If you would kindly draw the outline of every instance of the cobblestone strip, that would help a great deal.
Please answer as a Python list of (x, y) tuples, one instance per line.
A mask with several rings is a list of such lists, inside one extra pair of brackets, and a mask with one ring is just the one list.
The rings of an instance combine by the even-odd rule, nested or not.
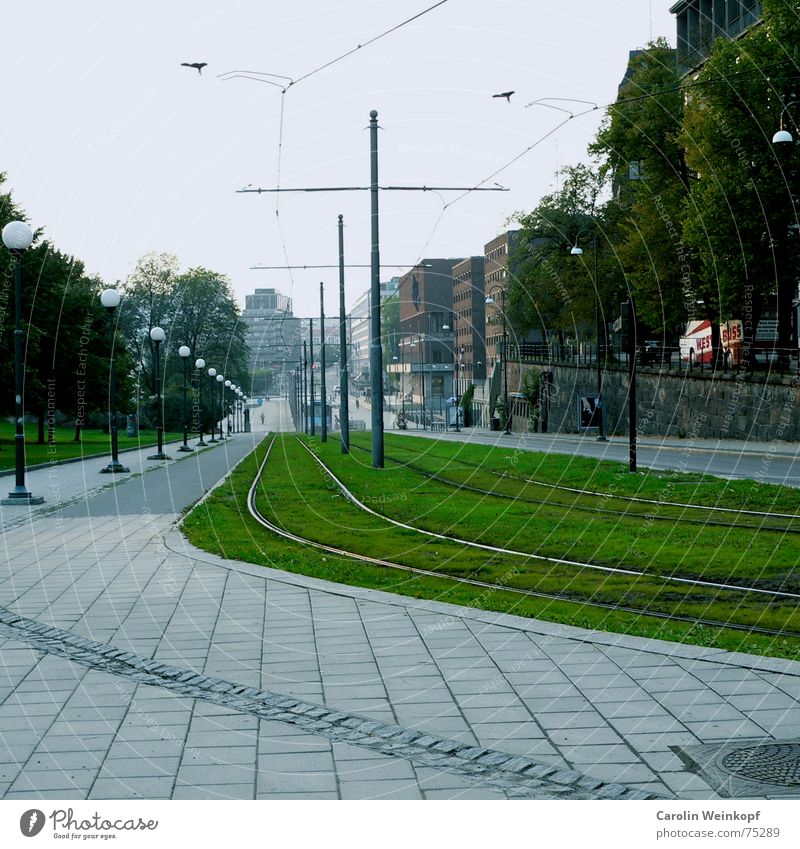
[(169, 690), (180, 695), (200, 699), (269, 720), (278, 720), (338, 742), (349, 743), (388, 755), (410, 760), (416, 764), (456, 772), (497, 787), (516, 797), (583, 799), (657, 799), (657, 795), (633, 790), (625, 785), (597, 780), (573, 770), (564, 770), (523, 757), (471, 745), (300, 700), (157, 662), (24, 617), (0, 606), (0, 632), (46, 653), (57, 655), (84, 666)]

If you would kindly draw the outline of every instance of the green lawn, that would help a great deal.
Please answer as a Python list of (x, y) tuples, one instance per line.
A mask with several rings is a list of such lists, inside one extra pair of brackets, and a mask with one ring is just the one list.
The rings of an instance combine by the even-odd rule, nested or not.
[[(259, 509), (273, 522), (312, 539), (401, 564), (441, 572), (444, 578), (423, 577), (330, 555), (275, 537), (256, 523), (246, 512), (246, 494), (257, 467), (255, 455), (241, 465), (222, 488), (187, 516), (183, 527), (194, 544), (228, 557), (353, 584), (588, 627), (794, 658), (800, 657), (800, 641), (660, 620), (648, 615), (611, 611), (586, 606), (585, 601), (611, 602), (641, 609), (756, 626), (800, 630), (797, 606), (766, 596), (663, 583), (658, 574), (690, 574), (693, 569), (714, 580), (733, 574), (741, 583), (782, 584), (798, 556), (798, 544), (790, 538), (742, 529), (693, 528), (686, 534), (678, 521), (668, 532), (643, 530), (643, 517), (595, 517), (561, 506), (538, 506), (463, 491), (390, 463), (381, 471), (370, 469), (368, 455), (343, 457), (335, 440), (324, 446), (308, 441), (356, 495), (380, 513), (461, 538), (486, 540), (524, 551), (564, 558), (626, 564), (648, 573), (643, 577), (616, 575), (516, 556), (495, 554), (399, 528), (350, 504), (294, 437), (278, 437), (258, 493)], [(558, 594), (565, 600), (548, 600), (521, 596), (502, 589), (489, 590), (447, 582), (447, 575), (469, 577), (503, 586)], [(255, 452), (263, 457), (266, 442)]]
[[(529, 494), (553, 494), (552, 485), (593, 491), (606, 500), (605, 506), (621, 509), (619, 502), (632, 497), (719, 507), (787, 513), (800, 516), (800, 490), (751, 480), (728, 481), (709, 475), (643, 469), (633, 474), (629, 473), (627, 464), (535, 450), (535, 437), (519, 438), (525, 448), (494, 447), (386, 433), (385, 438), (386, 456), (404, 462), (422, 463), (431, 462), (446, 476), (470, 468), (512, 481), (536, 480), (542, 486), (529, 485)], [(356, 432), (350, 435), (352, 444), (362, 448), (369, 448), (370, 434)], [(635, 503), (627, 502), (630, 509), (635, 509)], [(668, 509), (662, 503), (660, 510)]]
[[(26, 466), (30, 466), (79, 457), (86, 457), (110, 455), (110, 436), (97, 430), (82, 430), (80, 442), (74, 442), (74, 428), (56, 428), (55, 441), (52, 445), (36, 443), (37, 430), (36, 425), (27, 424), (25, 428), (26, 444)], [(2, 420), (0, 424), (0, 471), (15, 469), (14, 425)], [(155, 431), (140, 431), (139, 437), (126, 437), (123, 431), (119, 436), (119, 449), (146, 447), (157, 444)], [(183, 438), (181, 433), (167, 433), (164, 437), (165, 442)]]

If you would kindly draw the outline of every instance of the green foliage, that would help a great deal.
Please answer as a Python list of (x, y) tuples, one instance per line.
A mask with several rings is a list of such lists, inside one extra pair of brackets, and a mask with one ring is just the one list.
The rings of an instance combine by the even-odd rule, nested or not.
[(179, 274), (178, 259), (170, 254), (149, 253), (140, 259), (134, 271), (124, 285), (120, 325), (147, 393), (151, 396), (156, 394), (154, 374), (154, 344), (150, 339), (149, 330), (158, 325), (165, 330), (166, 340), (161, 346), (161, 376), (166, 385), (175, 374), (182, 378), (183, 363), (176, 352), (181, 345), (187, 345), (192, 351), (189, 359), (191, 372), (196, 357), (204, 358), (208, 367), (212, 366), (238, 386), (249, 387), (249, 353), (246, 343), (246, 330), (226, 277), (200, 266)]
[(384, 366), (392, 363), (392, 357), (398, 354), (398, 340), (400, 336), (400, 307), (399, 294), (396, 293), (382, 302), (381, 308), (382, 355)]
[(669, 334), (680, 328), (687, 317), (683, 298), (674, 295), (683, 290), (683, 278), (690, 279), (695, 260), (683, 243), (683, 229), (689, 186), (684, 149), (680, 140), (683, 116), (683, 94), (674, 52), (664, 39), (658, 39), (630, 60), (630, 77), (620, 89), (618, 103), (610, 107), (590, 152), (602, 159), (601, 171), (613, 178), (614, 196), (606, 212), (616, 218), (612, 241), (629, 286), (637, 301), (642, 321), (652, 333)]
[[(52, 425), (57, 413), (75, 417), (82, 423), (91, 412), (104, 409), (107, 403), (109, 356), (109, 328), (107, 312), (100, 304), (98, 296), (103, 286), (102, 281), (87, 275), (80, 260), (59, 251), (37, 231), (33, 245), (21, 255), (22, 327), (25, 339), (25, 410), (39, 419), (39, 440), (44, 441), (44, 423), (50, 422), (50, 442), (53, 437)], [(5, 248), (0, 248), (0, 358), (11, 366), (0, 375), (0, 412), (11, 413), (14, 408), (13, 332), (14, 320), (14, 280), (12, 257)], [(115, 351), (117, 381), (123, 398), (129, 393), (129, 362), (124, 345), (119, 344)], [(14, 203), (9, 193), (0, 194), (0, 229), (10, 220), (25, 220), (25, 215)], [(0, 187), (6, 176), (0, 173)], [(119, 412), (126, 412), (123, 403)]]
[[(512, 277), (509, 289), (509, 311), (513, 328), (520, 333), (536, 328), (546, 334), (567, 332), (575, 336), (594, 335), (595, 285), (599, 292), (601, 301), (606, 307), (617, 302), (624, 283), (611, 249), (607, 211), (600, 206), (600, 198), (607, 181), (604, 174), (585, 165), (564, 168), (562, 187), (558, 192), (545, 196), (532, 212), (515, 216), (521, 228), (515, 264), (516, 275)], [(581, 246), (583, 256), (573, 256), (570, 252), (575, 245)], [(597, 277), (595, 281), (595, 239), (597, 247)]]
[[(533, 211), (516, 216), (521, 226), (519, 273), (509, 291), (510, 320), (520, 328), (592, 338), (593, 283), (597, 286), (604, 322), (613, 318), (616, 304), (633, 294), (645, 332), (675, 338), (689, 317), (711, 320), (714, 350), (719, 350), (718, 322), (741, 317), (746, 340), (752, 341), (762, 311), (778, 312), (779, 346), (790, 347), (792, 300), (796, 295), (795, 269), (800, 265), (800, 242), (793, 191), (800, 182), (800, 161), (796, 145), (772, 145), (784, 105), (786, 126), (798, 137), (797, 68), (800, 64), (800, 18), (796, 1), (764, 0), (764, 21), (735, 40), (717, 38), (703, 67), (689, 78), (682, 77), (674, 51), (660, 38), (632, 57), (628, 75), (588, 152), (599, 161), (596, 169), (585, 165), (567, 169), (561, 190), (542, 199)], [(580, 258), (569, 258), (569, 247), (578, 241), (584, 252)], [(593, 256), (589, 232), (596, 234), (597, 256)], [(610, 183), (613, 197), (605, 199), (605, 189)]]
[(778, 310), (781, 347), (788, 346), (790, 329), (789, 318), (794, 286), (791, 269), (798, 267), (798, 239), (789, 237), (789, 225), (797, 220), (792, 192), (800, 177), (796, 145), (772, 145), (771, 138), (778, 126), (783, 104), (795, 99), (797, 68), (800, 63), (800, 19), (797, 15), (797, 4), (764, 0), (764, 24), (754, 28), (738, 41), (716, 40), (697, 82), (725, 79), (725, 84), (708, 84), (693, 90), (686, 109), (685, 128), (681, 137), (690, 167), (696, 172), (684, 229), (686, 241), (701, 259), (700, 273), (692, 280), (692, 291), (702, 303), (706, 316), (721, 320), (732, 317), (744, 318), (744, 337), (752, 339), (759, 314), (765, 309)]
[[(343, 457), (335, 439), (317, 448), (324, 461), (357, 497), (367, 497), (380, 514), (453, 536), (503, 544), (512, 536), (515, 548), (545, 554), (568, 543), (576, 560), (585, 550), (597, 555), (597, 538), (605, 540), (603, 555), (617, 566), (635, 557), (634, 566), (649, 573), (640, 579), (559, 568), (527, 558), (499, 554), (490, 559), (456, 541), (426, 538), (356, 508), (328, 483), (321, 485), (319, 468), (293, 437), (280, 440), (268, 463), (269, 492), (259, 495), (259, 507), (269, 519), (301, 535), (329, 545), (440, 573), (439, 577), (408, 575), (398, 584), (396, 573), (369, 563), (331, 555), (323, 557), (304, 546), (265, 534), (243, 506), (266, 445), (259, 446), (203, 504), (188, 515), (182, 527), (193, 543), (221, 555), (345, 583), (446, 600), (589, 627), (713, 645), (723, 648), (797, 657), (797, 646), (765, 637), (678, 622), (668, 625), (645, 614), (613, 613), (584, 604), (583, 600), (621, 602), (649, 610), (701, 615), (706, 618), (792, 627), (796, 612), (768, 605), (757, 598), (731, 600), (718, 593), (710, 600), (706, 591), (666, 592), (657, 575), (674, 574), (677, 555), (684, 575), (697, 567), (684, 561), (686, 553), (701, 541), (710, 551), (695, 552), (705, 577), (710, 554), (724, 574), (732, 565), (713, 536), (729, 538), (732, 531), (707, 528), (693, 532), (687, 549), (679, 514), (673, 531), (665, 535), (645, 530), (651, 520), (644, 508), (638, 517), (597, 516), (597, 497), (590, 498), (586, 512), (573, 507), (574, 492), (559, 504), (536, 507), (537, 522), (531, 524), (531, 506), (523, 501), (529, 485), (516, 477), (523, 471), (540, 475), (543, 461), (553, 482), (575, 477), (573, 465), (581, 465), (579, 484), (593, 486), (596, 472), (608, 483), (621, 480), (619, 464), (450, 443), (416, 445), (413, 437), (388, 436), (390, 475)], [(512, 477), (518, 496), (504, 499), (432, 479), (415, 467), (420, 462), (431, 472), (449, 480), (465, 452), (481, 467), (464, 469), (465, 483), (492, 491)], [(571, 602), (452, 584), (450, 576), (465, 576), (527, 590), (561, 593), (568, 584)], [(657, 493), (664, 480), (656, 473), (630, 480), (631, 493), (644, 483)], [(351, 445), (368, 450), (368, 435), (352, 434)], [(753, 530), (734, 531), (745, 546), (755, 534)], [(713, 481), (716, 499), (729, 482)], [(749, 557), (741, 569), (759, 569)], [(545, 502), (554, 496), (551, 488), (541, 495)]]

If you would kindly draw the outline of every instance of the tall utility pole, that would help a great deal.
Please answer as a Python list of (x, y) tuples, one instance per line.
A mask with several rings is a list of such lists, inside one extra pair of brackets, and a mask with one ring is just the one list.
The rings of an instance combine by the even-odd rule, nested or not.
[(314, 386), (314, 361), (313, 338), (313, 319), (309, 319), (309, 333), (310, 369), (310, 384), (309, 388), (310, 404), (310, 435), (315, 436), (315, 409)]
[[(399, 191), (446, 192), (455, 191), (461, 193), (509, 190), (496, 185), (489, 187), (481, 185), (464, 187), (424, 186), (378, 186), (378, 112), (373, 109), (370, 113), (370, 145), (371, 179), (369, 187), (357, 186), (285, 188), (284, 187), (266, 188), (256, 187), (239, 189), (236, 193), (264, 193), (354, 191), (369, 190), (371, 195), (371, 249), (370, 358), (372, 406), (372, 465), (376, 468), (384, 468), (383, 401), (383, 387), (380, 308), (380, 282), (378, 191)], [(312, 400), (312, 434), (314, 433)], [(312, 353), (312, 382), (313, 378), (313, 357)]]
[(379, 226), (378, 147), (378, 112), (373, 109), (370, 113), (370, 153), (371, 175), (370, 191), (371, 199), (371, 267), (370, 310), (370, 354), (372, 425), (372, 468), (384, 468), (383, 397), (382, 353), (381, 346)]
[(308, 384), (308, 367), (307, 344), (304, 339), (303, 344), (302, 381), (302, 398), (303, 420), (303, 432), (309, 434), (308, 409), (309, 409), (307, 396)]
[(345, 302), (344, 242), (343, 235), (343, 215), (339, 214), (338, 219), (339, 268), (339, 319), (340, 353), (340, 411), (341, 449), (343, 454), (349, 454), (349, 405), (348, 362)]
[(325, 334), (324, 297), (324, 283), (320, 281), (320, 359), (321, 369), (320, 384), (321, 406), (321, 442), (327, 442), (327, 411), (326, 388), (326, 367)]

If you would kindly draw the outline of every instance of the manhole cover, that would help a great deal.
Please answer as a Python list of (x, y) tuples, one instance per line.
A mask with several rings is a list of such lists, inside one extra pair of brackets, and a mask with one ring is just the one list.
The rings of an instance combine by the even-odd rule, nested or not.
[(795, 739), (783, 741), (751, 739), (687, 747), (671, 747), (685, 762), (688, 769), (701, 777), (720, 795), (731, 798), (800, 798), (800, 740)]
[(717, 760), (718, 765), (727, 772), (742, 779), (761, 782), (788, 787), (800, 786), (800, 743), (777, 743), (772, 744), (751, 745), (725, 752)]

